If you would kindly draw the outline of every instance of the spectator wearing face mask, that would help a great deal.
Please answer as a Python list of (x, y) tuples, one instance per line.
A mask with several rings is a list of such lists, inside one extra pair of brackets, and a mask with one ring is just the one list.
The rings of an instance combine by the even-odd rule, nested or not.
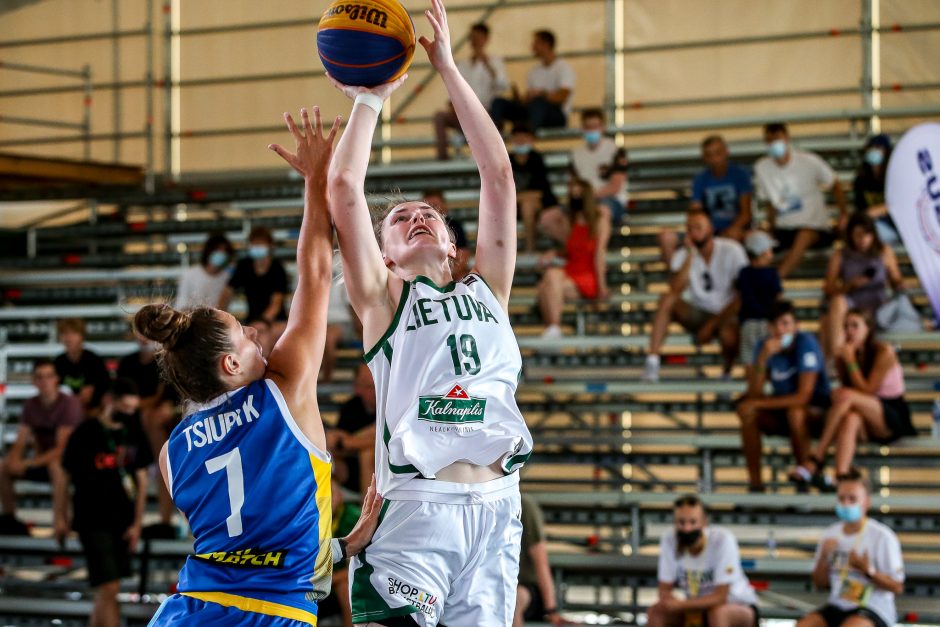
[(562, 216), (560, 205), (552, 189), (547, 168), (542, 154), (534, 148), (535, 134), (529, 124), (517, 123), (512, 128), (510, 151), (510, 158), (516, 190), (518, 207), (523, 221), (526, 252), (535, 252), (537, 237), (537, 226), (552, 213), (551, 219), (556, 220)]
[[(745, 397), (738, 402), (737, 412), (741, 422), (741, 438), (746, 459), (751, 492), (763, 492), (764, 488), (761, 474), (762, 434), (789, 436), (796, 465), (804, 466), (810, 453), (810, 435), (820, 435), (823, 419), (831, 404), (829, 382), (821, 349), (814, 335), (799, 330), (792, 304), (787, 301), (778, 301), (770, 311), (769, 336), (760, 341), (755, 349), (753, 365), (749, 372), (748, 387)], [(802, 492), (807, 488), (807, 478), (791, 472), (790, 478)], [(772, 394), (766, 394), (763, 387), (769, 381), (772, 387)]]
[(628, 202), (627, 179), (627, 156), (625, 151), (617, 146), (613, 140), (604, 136), (605, 128), (605, 117), (602, 109), (586, 109), (581, 114), (581, 124), (585, 144), (573, 151), (571, 159), (572, 168), (578, 178), (588, 181), (593, 187), (595, 200), (609, 212), (612, 224), (619, 224), (625, 214)]
[(218, 304), (218, 308), (223, 310), (227, 308), (235, 292), (244, 292), (248, 308), (246, 319), (250, 321), (255, 320), (264, 320), (271, 328), (271, 337), (268, 343), (273, 346), (286, 326), (287, 314), (285, 302), (288, 291), (288, 281), (287, 274), (282, 264), (273, 257), (274, 247), (274, 240), (270, 230), (264, 227), (254, 227), (249, 235), (248, 257), (239, 261)]
[[(703, 503), (697, 495), (687, 495), (676, 500), (674, 506), (674, 528), (664, 533), (661, 539), (658, 569), (658, 601), (649, 609), (647, 626), (652, 627), (705, 627), (757, 627), (759, 623), (758, 600), (755, 592), (742, 569), (738, 543), (733, 534), (727, 529), (709, 524)], [(673, 595), (678, 588), (686, 599), (681, 600)]]
[(228, 269), (234, 256), (234, 250), (230, 241), (222, 234), (211, 234), (203, 245), (199, 264), (187, 268), (181, 276), (173, 306), (180, 310), (201, 306), (215, 306), (219, 301), (229, 281)]
[(870, 138), (863, 149), (863, 158), (853, 183), (853, 199), (856, 210), (865, 212), (874, 219), (879, 237), (885, 244), (892, 245), (901, 244), (901, 239), (896, 226), (888, 210), (885, 200), (885, 184), (887, 168), (893, 149), (891, 140), (887, 135), (879, 134)]
[(901, 547), (898, 537), (889, 527), (868, 517), (867, 513), (870, 508), (870, 492), (862, 475), (855, 468), (838, 478), (836, 514), (840, 520), (825, 531), (818, 544), (812, 578), (814, 585), (820, 589), (828, 589), (830, 593), (827, 604), (808, 614), (797, 623), (797, 627), (836, 627), (843, 625), (854, 627), (886, 627), (897, 624), (896, 596), (903, 594), (905, 574)]
[[(705, 344), (716, 338), (720, 341), (724, 364), (723, 371), (727, 376), (733, 367), (738, 351), (738, 326), (736, 316), (738, 306), (735, 285), (740, 272), (748, 263), (747, 256), (741, 244), (734, 240), (714, 236), (713, 227), (706, 213), (701, 210), (690, 210), (687, 217), (688, 248), (678, 251), (673, 257), (671, 264), (672, 275), (668, 292), (661, 297), (654, 320), (643, 380), (654, 382), (659, 380), (661, 348), (667, 336), (670, 323), (676, 321), (692, 334), (698, 344)], [(687, 301), (684, 296), (687, 288), (690, 295)]]
[(828, 248), (834, 239), (824, 192), (831, 191), (839, 212), (839, 231), (844, 229), (848, 216), (846, 201), (841, 184), (832, 168), (816, 154), (796, 149), (792, 146), (786, 124), (773, 123), (765, 126), (764, 138), (768, 148), (768, 155), (759, 159), (755, 166), (758, 196), (766, 205), (774, 237), (786, 254), (778, 269), (784, 280), (800, 263), (806, 251), (812, 248)]

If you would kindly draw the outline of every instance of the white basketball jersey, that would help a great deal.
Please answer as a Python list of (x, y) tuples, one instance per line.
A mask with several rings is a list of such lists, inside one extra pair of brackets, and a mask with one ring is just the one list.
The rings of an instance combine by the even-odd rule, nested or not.
[(496, 297), (478, 274), (470, 274), (461, 282), (439, 287), (423, 275), (405, 284), (395, 317), (382, 339), (364, 356), (375, 380), (377, 408), (376, 474), (378, 491), (385, 495), (416, 477), (431, 479), (443, 468), (460, 461), (484, 466), (499, 461), (506, 473), (519, 469), (532, 453), (532, 439), (514, 397), (521, 374), (522, 359), (512, 328)]

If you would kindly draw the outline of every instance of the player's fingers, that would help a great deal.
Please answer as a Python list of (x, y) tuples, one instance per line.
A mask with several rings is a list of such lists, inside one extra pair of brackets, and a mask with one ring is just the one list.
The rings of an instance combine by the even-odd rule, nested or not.
[(301, 117), (304, 135), (305, 140), (309, 141), (314, 137), (314, 132), (312, 127), (308, 110), (305, 108), (301, 108)]
[(342, 122), (342, 116), (338, 115), (334, 120), (328, 137), (328, 141), (331, 146), (334, 141), (339, 129)]
[(436, 18), (430, 10), (426, 10), (425, 14), (428, 20), (431, 25), (435, 35), (435, 39), (438, 39), (442, 31), (442, 27)]
[(318, 106), (313, 106), (314, 120), (314, 129), (318, 138), (323, 136), (322, 130), (323, 132), (320, 107)]
[(430, 41), (424, 36), (420, 36), (418, 41), (428, 54), (430, 54), (432, 45)]
[(284, 117), (287, 124), (289, 130), (293, 137), (295, 141), (299, 145), (303, 138), (292, 117), (290, 114), (285, 112)]

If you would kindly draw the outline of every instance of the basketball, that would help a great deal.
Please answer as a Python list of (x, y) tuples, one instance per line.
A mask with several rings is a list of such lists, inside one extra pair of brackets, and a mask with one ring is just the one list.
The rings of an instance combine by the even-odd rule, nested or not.
[(414, 25), (409, 14), (398, 0), (362, 0), (355, 2), (336, 0), (327, 7), (320, 20), (317, 38), (318, 53), (324, 66), (331, 76), (347, 85), (370, 87), (395, 80), (405, 72), (411, 63), (416, 46)]

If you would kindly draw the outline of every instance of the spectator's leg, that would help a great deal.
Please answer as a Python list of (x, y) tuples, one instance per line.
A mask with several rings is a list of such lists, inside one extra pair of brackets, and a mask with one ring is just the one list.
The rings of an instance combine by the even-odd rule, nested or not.
[(727, 603), (713, 607), (707, 612), (707, 623), (709, 627), (754, 627), (754, 611), (751, 607), (739, 604), (731, 603)]
[(742, 447), (745, 454), (750, 488), (755, 489), (763, 489), (763, 482), (761, 476), (762, 452), (762, 440), (760, 420), (760, 412), (747, 402), (743, 402), (738, 405), (737, 413), (741, 423), (741, 433)]
[(838, 354), (844, 343), (844, 333), (843, 326), (846, 314), (848, 310), (848, 301), (844, 295), (840, 294), (832, 297), (830, 301), (827, 314), (820, 327), (823, 336), (822, 346), (827, 358), (831, 358)]
[(13, 517), (15, 514), (15, 502), (14, 481), (17, 476), (10, 472), (6, 464), (0, 460), (0, 502), (3, 508), (3, 514)]
[(52, 495), (53, 513), (64, 512), (68, 517), (68, 502), (59, 502), (62, 497), (68, 500), (68, 477), (60, 462), (56, 460), (46, 465), (47, 472), (52, 490)]
[(538, 286), (538, 300), (543, 322), (548, 327), (560, 327), (563, 308), (566, 297), (573, 298), (574, 286), (562, 268), (552, 267), (546, 270)]
[(567, 123), (567, 119), (561, 107), (550, 102), (543, 97), (538, 97), (530, 101), (527, 108), (529, 120), (533, 128), (535, 129), (564, 127)]
[(519, 118), (518, 111), (519, 107), (516, 102), (505, 98), (497, 98), (493, 101), (490, 113), (493, 121), (500, 133), (504, 132), (504, 126), (507, 121), (515, 121)]
[(845, 416), (842, 422), (841, 428), (837, 436), (835, 456), (835, 466), (837, 475), (846, 473), (850, 469), (856, 450), (858, 440), (864, 436), (864, 430), (862, 418), (856, 411), (849, 411)]
[(120, 627), (120, 611), (118, 601), (118, 595), (120, 591), (120, 580), (105, 583), (96, 588), (94, 605), (91, 620), (92, 627)]
[(681, 317), (681, 310), (687, 309), (687, 305), (681, 300), (680, 296), (671, 292), (661, 295), (656, 313), (654, 318), (650, 341), (649, 354), (654, 355), (659, 355), (663, 344), (668, 334), (668, 327), (674, 316)]
[(841, 395), (845, 397), (847, 403), (853, 411), (857, 412), (862, 419), (865, 435), (870, 439), (889, 439), (892, 434), (885, 421), (883, 405), (877, 396), (849, 388), (840, 388)]
[[(823, 431), (817, 443), (813, 456), (817, 460), (825, 460), (830, 446), (836, 439), (837, 435), (842, 427), (843, 421), (850, 408), (850, 404), (845, 401), (846, 397), (846, 389), (840, 387), (832, 391), (832, 405), (828, 411), (825, 420)], [(820, 468), (814, 468), (818, 472)]]
[(338, 346), (343, 334), (343, 329), (342, 325), (335, 324), (327, 326), (323, 357), (320, 375), (320, 380), (324, 382), (328, 382), (332, 381), (337, 361)]
[[(618, 220), (611, 206), (605, 203), (599, 203), (597, 207), (598, 211), (598, 218), (596, 228), (596, 235), (595, 237), (598, 250), (607, 250), (612, 233), (612, 227)], [(619, 206), (619, 201), (614, 203)]]
[(810, 441), (809, 432), (807, 424), (807, 412), (805, 407), (791, 407), (787, 409), (787, 415), (792, 451), (795, 461), (797, 465), (803, 465), (805, 462), (810, 449)]
[(516, 603), (513, 622), (513, 627), (523, 627), (525, 623), (524, 618), (525, 613), (532, 601), (531, 593), (525, 586), (517, 585), (517, 592)]
[(526, 252), (533, 252), (536, 250), (537, 238), (537, 225), (539, 213), (542, 209), (541, 200), (541, 193), (537, 191), (522, 191), (517, 196), (521, 215), (523, 219), (525, 247)]
[(784, 258), (778, 270), (781, 280), (787, 278), (792, 271), (798, 266), (807, 250), (818, 240), (820, 236), (818, 232), (810, 229), (801, 229), (796, 233), (792, 246)]
[(343, 621), (344, 627), (353, 627), (351, 608), (351, 602), (349, 592), (348, 569), (339, 570), (334, 570), (332, 580), (332, 590), (338, 602)]
[(667, 265), (669, 265), (674, 254), (678, 247), (679, 239), (679, 234), (675, 231), (671, 231), (667, 230), (662, 232), (658, 235), (658, 240), (662, 259)]
[(805, 616), (796, 623), (796, 627), (828, 627), (826, 620), (817, 612), (811, 612)]
[(842, 623), (841, 627), (876, 627), (873, 621), (866, 617), (857, 615), (854, 615), (847, 618)]
[(684, 612), (671, 612), (665, 609), (661, 603), (657, 603), (649, 608), (647, 615), (647, 627), (677, 627), (683, 624), (684, 620)]
[(722, 323), (718, 333), (718, 337), (722, 352), (724, 362), (723, 369), (723, 374), (728, 375), (731, 373), (738, 355), (740, 342), (740, 330), (738, 322), (735, 317), (731, 317)]
[(564, 212), (560, 207), (551, 207), (542, 211), (538, 220), (539, 230), (558, 243), (563, 243), (567, 241), (570, 231), (570, 221)]

